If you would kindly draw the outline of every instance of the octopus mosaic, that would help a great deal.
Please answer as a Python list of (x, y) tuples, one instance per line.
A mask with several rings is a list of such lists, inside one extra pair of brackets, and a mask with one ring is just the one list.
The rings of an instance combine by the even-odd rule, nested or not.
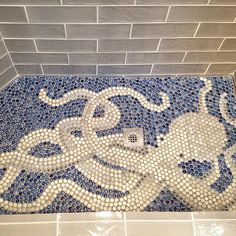
[[(0, 214), (104, 211), (183, 211), (236, 210), (236, 104), (232, 79), (228, 77), (215, 77), (159, 78), (89, 77), (85, 78), (71, 77), (35, 76), (31, 77), (21, 77), (0, 92)], [(140, 145), (132, 145), (138, 140), (131, 130), (139, 130), (142, 141)], [(131, 146), (125, 143), (126, 132), (131, 131)]]

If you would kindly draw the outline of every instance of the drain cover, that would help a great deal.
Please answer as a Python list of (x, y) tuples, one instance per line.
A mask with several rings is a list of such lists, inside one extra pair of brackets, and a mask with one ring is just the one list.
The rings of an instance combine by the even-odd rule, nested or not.
[(143, 145), (143, 129), (141, 128), (125, 128), (124, 131), (124, 146), (129, 147), (142, 147)]

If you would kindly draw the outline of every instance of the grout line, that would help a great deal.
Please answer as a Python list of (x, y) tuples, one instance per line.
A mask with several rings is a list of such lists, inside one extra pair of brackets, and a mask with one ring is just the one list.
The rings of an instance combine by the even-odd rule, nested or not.
[(125, 229), (124, 227), (125, 231), (125, 236), (128, 236), (127, 229), (127, 221), (126, 212), (124, 212), (124, 225)]
[(123, 64), (127, 64), (127, 60), (128, 54), (126, 51), (125, 59), (125, 63)]
[(96, 9), (96, 21), (98, 24), (99, 20), (99, 6), (97, 4)]
[[(201, 24), (200, 22), (199, 22), (195, 32), (193, 36), (193, 38), (195, 38), (197, 34), (199, 28)], [(208, 36), (207, 38), (209, 38)]]
[(99, 42), (98, 38), (96, 41), (96, 52), (98, 52)]
[(209, 64), (206, 69), (204, 73), (205, 74), (206, 74), (208, 70), (212, 63), (209, 63)]
[(8, 67), (0, 73), (0, 76), (4, 74), (6, 71), (12, 67), (13, 67), (15, 66), (11, 65)]
[(137, 0), (134, 0), (134, 5), (137, 5)]
[(225, 41), (227, 39), (224, 38), (219, 46), (219, 47), (217, 51), (220, 51), (220, 49)]
[(96, 75), (98, 75), (98, 64), (96, 64)]
[[(60, 0), (60, 4), (63, 5), (63, 4), (62, 0)], [(57, 6), (58, 6), (58, 5), (57, 4)]]
[(155, 51), (159, 51), (160, 46), (162, 39), (161, 37), (158, 42), (157, 47)]
[(61, 213), (57, 213), (56, 218), (56, 236), (59, 236), (59, 214)]
[(36, 42), (36, 40), (34, 38), (33, 40), (36, 50), (36, 52), (39, 52), (38, 49)]
[(207, 5), (209, 5), (211, 1), (212, 0), (208, 0)]
[(183, 58), (181, 62), (183, 64), (187, 54), (187, 51), (186, 51)]
[(40, 68), (41, 68), (43, 75), (44, 73), (44, 71), (42, 65), (40, 63)]
[(150, 72), (150, 76), (152, 74), (154, 66), (154, 64), (152, 64), (151, 67)]
[(133, 22), (130, 27), (129, 39), (133, 38), (132, 37), (133, 25)]
[(64, 24), (65, 37), (67, 39), (68, 38), (67, 33), (66, 24)]
[(27, 21), (29, 24), (29, 20), (28, 13), (25, 5), (24, 8), (24, 9)]
[[(16, 79), (18, 79), (16, 78), (20, 75), (17, 74), (16, 76), (6, 83), (7, 84), (2, 85), (2, 87), (0, 87), (0, 91), (1, 91), (5, 88)], [(1, 226), (3, 223), (0, 223)], [(10, 222), (10, 224), (11, 224), (11, 223)]]
[(8, 49), (5, 43), (4, 38), (2, 38), (3, 40), (2, 41), (9, 56), (13, 67), (17, 75), (18, 75), (18, 73), (16, 69), (15, 65), (12, 59), (11, 54), (10, 54)]
[(192, 223), (193, 231), (193, 236), (196, 236), (195, 225), (193, 212), (191, 212)]
[(171, 4), (168, 8), (168, 9), (166, 16), (165, 21), (166, 23), (170, 12), (171, 6)]
[[(57, 223), (54, 221), (49, 221), (35, 222), (31, 221), (33, 222), (8, 222), (0, 223), (0, 225), (21, 225), (36, 224), (53, 224)], [(17, 77), (19, 76), (19, 75), (15, 77), (13, 77), (15, 78), (10, 81), (5, 85), (4, 86), (4, 87), (11, 82)]]
[(65, 53), (67, 54), (68, 65), (70, 65), (70, 58), (69, 53)]
[(0, 57), (0, 61), (2, 59), (9, 54), (7, 51), (5, 55), (4, 53), (4, 55)]

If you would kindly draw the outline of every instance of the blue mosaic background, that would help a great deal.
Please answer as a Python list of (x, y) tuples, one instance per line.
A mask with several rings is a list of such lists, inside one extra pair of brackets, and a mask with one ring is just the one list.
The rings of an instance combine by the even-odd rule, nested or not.
[[(59, 98), (64, 94), (76, 88), (85, 88), (93, 91), (98, 92), (108, 87), (123, 86), (131, 88), (141, 93), (153, 103), (160, 104), (162, 101), (159, 95), (160, 91), (166, 92), (169, 95), (171, 107), (160, 113), (150, 111), (141, 106), (138, 100), (130, 96), (114, 96), (110, 100), (117, 105), (122, 113), (120, 123), (114, 128), (97, 132), (98, 136), (105, 136), (109, 134), (120, 133), (124, 128), (133, 127), (142, 127), (144, 130), (144, 136), (145, 144), (156, 146), (156, 136), (168, 133), (171, 121), (176, 118), (187, 112), (198, 112), (198, 107), (199, 91), (205, 85), (198, 77), (184, 78), (150, 78), (146, 79), (136, 78), (109, 77), (103, 78), (53, 77), (37, 76), (35, 77), (22, 77), (0, 92), (0, 152), (6, 152), (15, 150), (20, 139), (32, 131), (41, 128), (53, 128), (62, 119), (75, 116), (81, 116), (87, 100), (79, 99), (68, 103), (63, 106), (55, 107), (48, 106), (38, 99), (39, 90), (44, 88), (48, 93), (51, 98)], [(70, 179), (81, 185), (84, 188), (94, 193), (107, 197), (122, 197), (129, 192), (124, 193), (114, 190), (105, 189), (88, 179), (81, 173), (72, 166), (69, 168), (49, 174), (50, 173), (27, 172), (23, 170), (9, 189), (0, 195), (4, 199), (15, 202), (33, 202), (53, 180), (63, 178)], [(219, 121), (223, 123), (227, 131), (228, 139), (226, 148), (232, 146), (236, 141), (236, 128), (226, 122), (220, 113), (219, 106), (219, 102), (220, 94), (226, 91), (227, 95), (229, 114), (236, 119), (236, 106), (232, 81), (226, 77), (212, 77), (213, 85), (213, 90), (206, 96), (209, 114), (219, 117)], [(190, 211), (191, 209), (184, 201), (176, 196), (169, 189), (163, 189), (160, 195), (144, 209), (147, 211)], [(54, 202), (40, 212), (42, 213), (91, 211), (87, 207), (75, 200), (70, 196), (62, 192), (57, 197)], [(226, 166), (223, 154), (218, 157), (221, 168), (221, 177), (211, 187), (219, 192), (223, 192), (231, 182), (233, 177), (230, 169)], [(197, 164), (194, 160), (190, 163), (179, 163), (179, 167), (187, 173), (190, 173), (197, 178), (207, 173), (211, 168), (211, 163), (205, 162)], [(31, 149), (31, 154), (40, 159), (61, 151), (59, 145), (48, 143), (44, 143)], [(95, 116), (103, 116), (104, 112), (101, 108), (97, 108)], [(14, 214), (14, 212), (8, 212), (0, 207), (0, 214)], [(5, 169), (0, 167), (0, 179), (4, 175)], [(74, 135), (79, 136), (80, 132), (75, 130)], [(103, 160), (99, 162), (106, 164)]]

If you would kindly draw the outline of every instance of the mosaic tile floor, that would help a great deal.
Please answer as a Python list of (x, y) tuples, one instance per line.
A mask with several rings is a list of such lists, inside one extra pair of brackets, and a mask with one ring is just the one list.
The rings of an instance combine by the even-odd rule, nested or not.
[(137, 78), (105, 77), (101, 78), (53, 77), (21, 77), (0, 92), (0, 214), (71, 212), (106, 211), (182, 211), (229, 210), (236, 209), (236, 132), (236, 104), (233, 85), (231, 78), (221, 77), (201, 78), (197, 77), (179, 78)]

